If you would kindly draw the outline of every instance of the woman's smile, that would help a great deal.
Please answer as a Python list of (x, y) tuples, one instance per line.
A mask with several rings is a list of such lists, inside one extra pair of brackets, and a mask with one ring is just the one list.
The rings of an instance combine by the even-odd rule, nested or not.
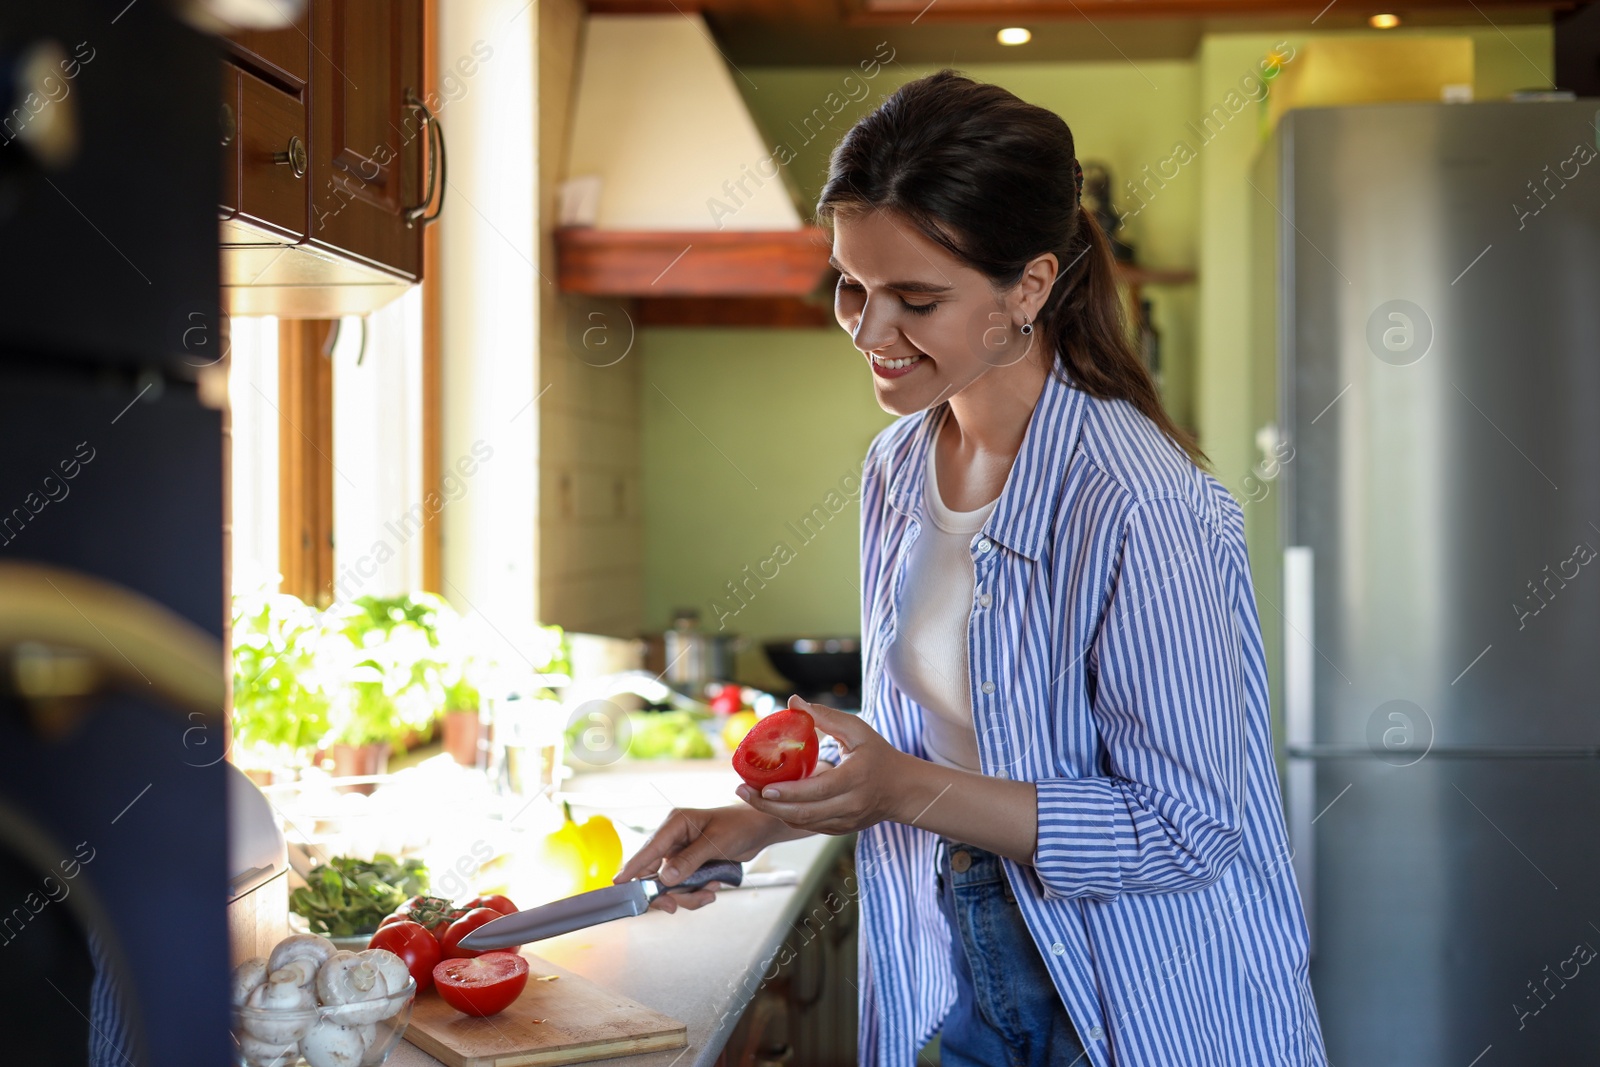
[(874, 373), (880, 377), (890, 379), (897, 378), (909, 373), (928, 360), (921, 352), (907, 356), (892, 357), (876, 353), (869, 353), (868, 357)]

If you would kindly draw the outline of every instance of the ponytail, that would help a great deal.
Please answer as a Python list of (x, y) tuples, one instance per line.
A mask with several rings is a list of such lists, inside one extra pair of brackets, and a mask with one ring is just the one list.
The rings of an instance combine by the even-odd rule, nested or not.
[(1163, 407), (1154, 378), (1132, 342), (1109, 240), (1093, 214), (1079, 209), (1078, 233), (1071, 247), (1073, 258), (1064, 278), (1059, 278), (1038, 324), (1057, 353), (1056, 370), (1070, 383), (1096, 398), (1125, 400), (1148, 418), (1199, 466), (1209, 462), (1190, 434), (1177, 425)]

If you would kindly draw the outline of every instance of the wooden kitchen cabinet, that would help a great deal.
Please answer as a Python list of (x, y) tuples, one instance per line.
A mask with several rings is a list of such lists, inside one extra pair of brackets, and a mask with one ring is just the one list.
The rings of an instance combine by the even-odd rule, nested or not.
[(767, 966), (774, 972), (763, 982), (734, 1027), (717, 1062), (717, 1067), (845, 1067), (856, 1063), (857, 1018), (858, 886), (853, 843), (842, 849), (827, 874), (801, 908), (788, 937)]
[(436, 216), (443, 197), (443, 132), (423, 104), (426, 31), (423, 0), (311, 0), (298, 24), (284, 30), (242, 33), (225, 40), (222, 86), (223, 191), (220, 205), (224, 303), (230, 313), (325, 318), (369, 312), (393, 300), (422, 278), (422, 227)]
[(312, 237), (316, 245), (341, 252), (414, 280), (421, 277), (421, 221), (428, 181), (430, 142), (436, 130), (425, 118), (422, 45), (423, 7), (421, 0), (342, 0), (313, 5), (316, 22), (314, 36), (319, 44), (313, 67), (315, 148), (312, 176)]
[(239, 168), (240, 186), (238, 208), (232, 219), (251, 225), (264, 232), (256, 242), (295, 242), (304, 239), (307, 229), (308, 133), (305, 106), (301, 101), (248, 72), (240, 70), (240, 104), (238, 116)]
[(249, 31), (224, 40), (222, 138), (225, 153), (222, 198), (223, 244), (281, 246), (304, 239), (306, 233), (309, 154), (307, 112), (311, 46), (308, 13), (294, 26), (280, 31)]

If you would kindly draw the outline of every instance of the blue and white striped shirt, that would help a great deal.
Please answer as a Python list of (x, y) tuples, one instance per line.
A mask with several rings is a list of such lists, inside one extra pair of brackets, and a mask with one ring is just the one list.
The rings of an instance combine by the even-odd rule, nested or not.
[[(1036, 783), (1038, 836), (1033, 866), (1002, 860), (1021, 911), (1095, 1067), (1223, 1067), (1327, 1064), (1308, 974), (1306, 924), (1290, 861), (1270, 732), (1267, 677), (1239, 506), (1219, 482), (1197, 468), (1129, 403), (1094, 399), (1051, 374), (1045, 384), (1004, 490), (971, 549), (977, 579), (968, 639), (970, 693), (983, 773)], [(913, 826), (883, 822), (860, 832), (856, 849), (861, 909), (860, 1060), (884, 1067), (910, 1067), (955, 1000), (950, 933), (935, 900), (935, 835)], [(922, 710), (895, 686), (882, 661), (894, 634), (907, 553), (918, 535), (925, 462), (942, 406), (899, 418), (872, 442), (862, 478), (863, 718), (902, 751), (921, 756)], [(822, 757), (838, 762), (838, 743), (825, 738)]]

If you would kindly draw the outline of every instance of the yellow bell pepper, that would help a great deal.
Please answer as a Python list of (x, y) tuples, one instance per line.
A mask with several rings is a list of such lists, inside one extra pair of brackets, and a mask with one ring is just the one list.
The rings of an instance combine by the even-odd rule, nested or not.
[(750, 710), (743, 710), (729, 716), (723, 727), (721, 737), (730, 752), (736, 750), (745, 737), (759, 720), (754, 711)]
[(544, 839), (545, 855), (548, 861), (571, 875), (577, 893), (610, 885), (621, 865), (622, 849), (620, 838), (612, 822), (604, 815), (592, 815), (581, 824), (574, 821), (569, 802), (563, 801), (564, 824)]

